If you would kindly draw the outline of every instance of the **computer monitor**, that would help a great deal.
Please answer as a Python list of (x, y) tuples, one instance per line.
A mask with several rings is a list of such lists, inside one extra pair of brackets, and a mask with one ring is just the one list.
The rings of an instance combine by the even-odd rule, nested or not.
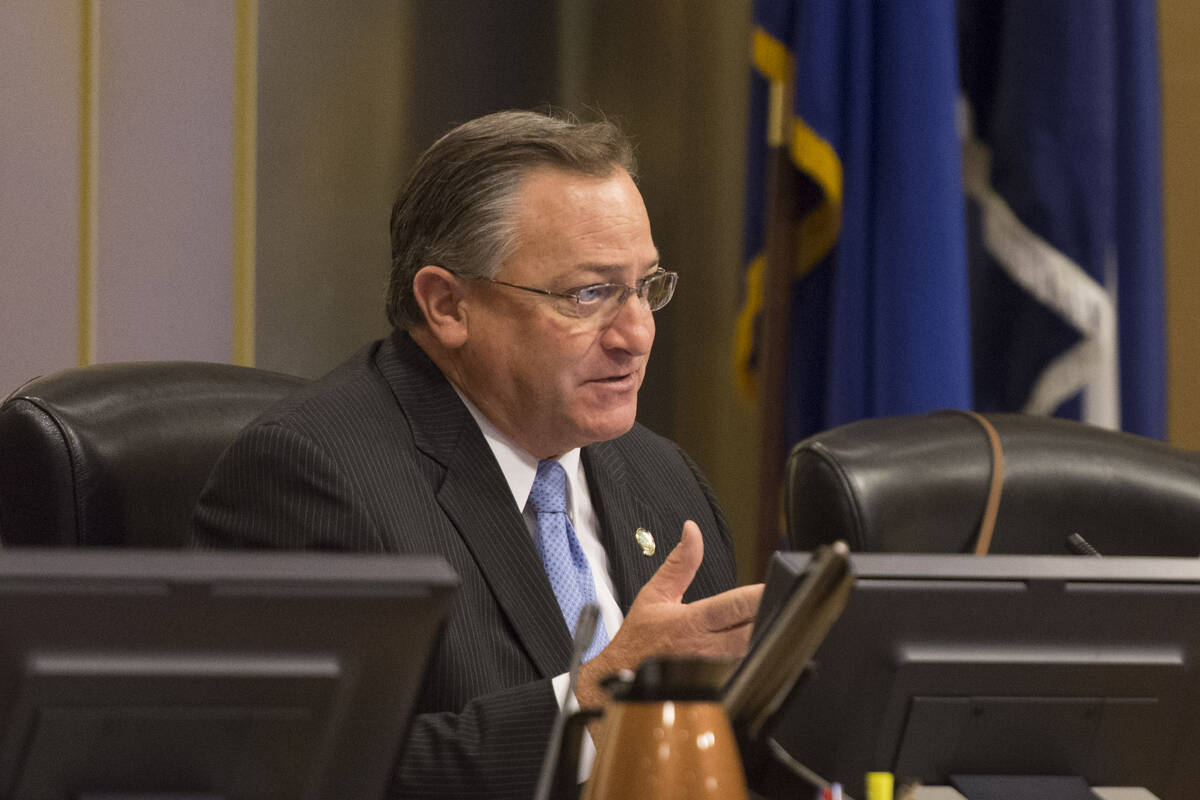
[[(1161, 798), (1200, 797), (1200, 673), (1200, 561), (1194, 559), (866, 554), (851, 556), (856, 581), (845, 608), (815, 653), (813, 670), (799, 683), (776, 719), (774, 737), (795, 759), (826, 779), (843, 783), (851, 796), (862, 797), (864, 773), (876, 770), (925, 784), (948, 784), (953, 775), (1074, 775), (1098, 786), (1143, 786)], [(771, 563), (760, 618), (767, 618), (796, 585), (808, 562), (807, 553), (777, 554)]]
[(0, 796), (12, 800), (103, 797), (304, 798), (379, 798), (384, 794), (433, 642), (448, 611), (458, 579), (441, 558), (305, 553), (6, 549), (0, 552)]

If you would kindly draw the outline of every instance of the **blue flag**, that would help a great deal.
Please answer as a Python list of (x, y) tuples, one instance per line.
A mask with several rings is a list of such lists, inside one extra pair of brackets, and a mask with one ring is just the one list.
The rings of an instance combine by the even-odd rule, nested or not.
[(1159, 437), (1166, 426), (1157, 50), (1153, 0), (963, 0), (958, 6), (938, 0), (758, 0), (755, 10), (746, 238), (747, 296), (736, 339), (744, 388), (753, 386), (755, 319), (761, 305), (767, 88), (770, 81), (793, 81), (787, 147), (801, 189), (791, 202), (797, 244), (792, 287), (785, 434), (789, 441), (854, 419), (948, 408), (1059, 413)]
[(796, 217), (797, 259), (792, 295), (785, 433), (790, 443), (811, 432), (860, 418), (971, 406), (969, 294), (959, 141), (956, 134), (957, 60), (954, 5), (938, 0), (898, 3), (833, 0), (780, 0), (756, 3), (750, 165), (747, 252), (751, 268), (738, 341), (744, 364), (753, 369), (752, 339), (758, 253), (762, 251), (762, 222), (763, 110), (768, 79), (795, 75), (789, 150), (805, 196)]
[(1157, 438), (1165, 433), (1165, 368), (1160, 147), (1155, 10), (1152, 0), (1009, 0), (972, 0), (960, 4), (960, 43), (965, 129), (964, 165), (969, 204), (976, 403), (980, 410), (1014, 410), (1068, 416)]

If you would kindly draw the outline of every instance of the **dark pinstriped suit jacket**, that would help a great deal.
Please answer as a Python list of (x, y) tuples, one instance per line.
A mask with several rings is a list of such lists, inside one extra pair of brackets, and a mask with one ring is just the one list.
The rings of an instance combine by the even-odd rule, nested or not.
[[(193, 534), (198, 545), (443, 554), (462, 580), (455, 608), (435, 652), (420, 695), (413, 726), (397, 765), (392, 796), (530, 798), (556, 709), (549, 678), (566, 671), (571, 639), (523, 518), (479, 428), (440, 371), (405, 333), (370, 345), (326, 377), (301, 389), (246, 428), (218, 464), (196, 510)], [(620, 439), (584, 447), (582, 457), (618, 597), (624, 611), (678, 540), (683, 521), (694, 518), (705, 535), (705, 559), (685, 600), (711, 595), (735, 585), (732, 549), (724, 518), (698, 469), (677, 446), (637, 425)], [(652, 530), (659, 546), (652, 558), (642, 554), (632, 535), (638, 526)]]

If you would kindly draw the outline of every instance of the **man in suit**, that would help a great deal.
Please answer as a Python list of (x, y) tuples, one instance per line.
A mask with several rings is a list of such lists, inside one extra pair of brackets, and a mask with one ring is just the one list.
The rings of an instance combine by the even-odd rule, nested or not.
[[(627, 139), (609, 122), (583, 124), (528, 112), (501, 112), (466, 123), (447, 134), (422, 155), (394, 207), (388, 313), (395, 331), (268, 412), (245, 430), (216, 467), (195, 513), (194, 537), (200, 546), (259, 546), (443, 554), (462, 580), (455, 608), (434, 653), (394, 778), (394, 796), (530, 797), (559, 704), (602, 705), (602, 678), (658, 654), (743, 656), (762, 587), (735, 587), (732, 548), (725, 520), (697, 466), (675, 445), (635, 423), (637, 396), (655, 334), (653, 312), (670, 300), (677, 276), (660, 268)], [(601, 607), (601, 625), (572, 697), (565, 697), (572, 631), (580, 603), (595, 601)], [(554, 495), (564, 507), (545, 510), (539, 498)]]

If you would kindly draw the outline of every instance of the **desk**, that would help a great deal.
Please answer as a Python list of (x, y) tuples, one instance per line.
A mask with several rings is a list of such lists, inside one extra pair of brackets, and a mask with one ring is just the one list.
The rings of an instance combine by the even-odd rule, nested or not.
[[(1092, 787), (1092, 792), (1102, 800), (1158, 800), (1157, 796), (1142, 787)], [(951, 787), (943, 786), (924, 786), (919, 788), (912, 794), (912, 800), (967, 800), (961, 794)]]

